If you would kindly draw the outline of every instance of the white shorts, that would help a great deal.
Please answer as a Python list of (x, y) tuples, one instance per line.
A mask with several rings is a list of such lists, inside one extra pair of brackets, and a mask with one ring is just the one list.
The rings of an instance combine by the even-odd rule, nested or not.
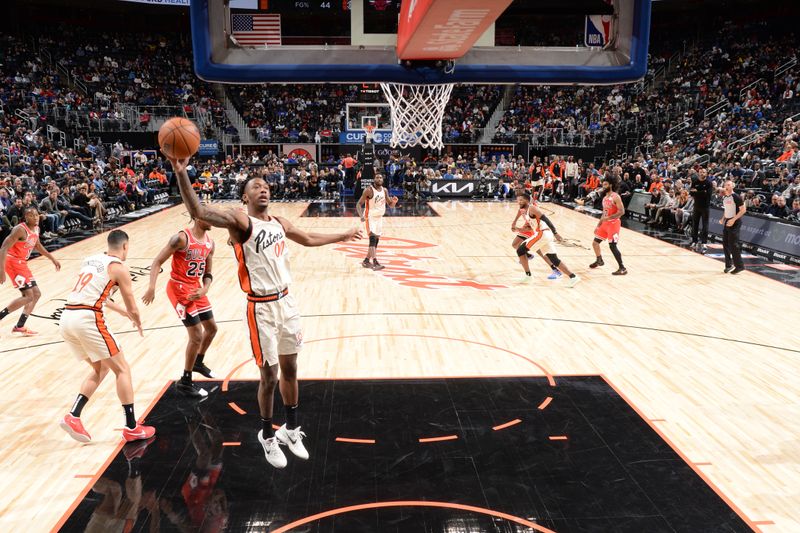
[(383, 218), (382, 216), (380, 217), (368, 217), (366, 220), (366, 230), (368, 235), (373, 234), (379, 236), (382, 234)]
[(272, 366), (279, 363), (278, 354), (287, 355), (298, 353), (302, 346), (302, 331), (299, 312), (291, 294), (287, 295), (279, 300), (260, 302), (248, 299), (246, 309), (246, 321), (249, 339), (254, 357), (258, 366)]
[(97, 362), (112, 357), (121, 351), (120, 346), (115, 337), (108, 329), (102, 312), (87, 308), (85, 309), (65, 309), (60, 318), (60, 333), (68, 347), (79, 360), (87, 360), (91, 362)]
[(540, 251), (544, 254), (555, 254), (556, 252), (554, 244), (554, 237), (551, 231), (547, 230), (545, 231), (541, 231), (528, 238), (523, 243), (531, 253)]

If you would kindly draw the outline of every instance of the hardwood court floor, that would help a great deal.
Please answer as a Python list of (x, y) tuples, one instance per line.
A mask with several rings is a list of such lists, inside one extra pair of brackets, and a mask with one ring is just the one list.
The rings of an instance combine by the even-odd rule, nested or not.
[[(560, 257), (584, 279), (573, 290), (547, 280), (543, 263), (534, 261), (534, 281), (526, 285), (517, 284), (521, 272), (510, 246), (514, 203), (432, 203), (440, 217), (387, 218), (381, 245), (383, 263), (394, 267), (378, 273), (359, 266), (367, 241), (315, 249), (292, 246), (293, 291), (303, 313), (306, 345), (300, 360), (300, 378), (491, 376), (604, 375), (754, 527), (767, 531), (800, 531), (800, 344), (797, 290), (755, 274), (722, 275), (719, 262), (624, 229), (620, 246), (631, 274), (612, 279), (612, 258), (605, 247), (606, 268), (589, 272), (591, 235), (596, 220), (562, 208), (547, 206), (560, 233), (582, 245), (559, 248)], [(63, 270), (56, 274), (47, 260), (37, 259), (30, 264), (44, 294), (35, 314), (28, 324), (42, 334), (36, 339), (11, 338), (9, 331), (17, 314), (4, 320), (0, 329), (0, 369), (4, 383), (0, 414), (0, 531), (45, 531), (53, 528), (119, 443), (122, 415), (110, 379), (88, 404), (83, 417), (95, 443), (81, 447), (57, 428), (57, 421), (69, 407), (87, 370), (63, 348), (55, 320), (82, 258), (105, 248), (105, 236), (98, 236), (57, 251)], [(132, 365), (139, 416), (181, 369), (185, 334), (163, 291), (169, 274), (160, 275), (156, 303), (143, 310), (145, 337), (141, 340), (119, 316), (108, 319)], [(217, 242), (214, 285), (209, 294), (221, 330), (205, 360), (222, 377), (243, 363), (234, 376), (239, 379), (255, 378), (242, 323), (243, 300), (236, 283), (233, 255), (221, 230), (211, 232)], [(148, 264), (172, 233), (189, 223), (182, 205), (125, 226), (132, 239), (128, 263), (137, 278), (133, 286), (138, 298), (145, 292)], [(335, 231), (356, 223), (355, 218), (301, 218), (306, 204), (274, 204), (270, 209), (308, 230)], [(0, 305), (16, 296), (8, 284), (0, 286)], [(262, 457), (252, 458), (258, 468), (267, 468)]]

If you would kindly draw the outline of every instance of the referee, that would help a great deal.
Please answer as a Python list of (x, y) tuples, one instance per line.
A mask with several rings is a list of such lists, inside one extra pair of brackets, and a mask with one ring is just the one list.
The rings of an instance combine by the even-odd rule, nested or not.
[[(691, 187), (689, 191), (694, 200), (694, 205), (692, 215), (692, 237), (691, 248), (696, 250), (701, 253), (705, 253), (708, 233), (709, 209), (711, 197), (714, 191), (714, 183), (707, 179), (707, 169), (700, 169), (699, 174), (692, 177)], [(700, 227), (702, 223), (702, 228), (699, 232)]]
[(725, 261), (725, 266), (724, 273), (737, 274), (745, 270), (741, 254), (739, 239), (741, 220), (746, 211), (746, 207), (740, 195), (734, 193), (734, 186), (732, 180), (727, 180), (724, 184), (723, 211), (723, 218), (719, 221), (723, 226), (723, 245)]

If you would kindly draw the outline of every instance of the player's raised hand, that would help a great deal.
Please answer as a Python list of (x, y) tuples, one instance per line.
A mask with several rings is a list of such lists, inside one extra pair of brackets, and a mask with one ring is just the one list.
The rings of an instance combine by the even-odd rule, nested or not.
[(177, 172), (185, 171), (188, 166), (190, 158), (189, 157), (180, 159), (168, 158), (171, 164), (174, 171)]

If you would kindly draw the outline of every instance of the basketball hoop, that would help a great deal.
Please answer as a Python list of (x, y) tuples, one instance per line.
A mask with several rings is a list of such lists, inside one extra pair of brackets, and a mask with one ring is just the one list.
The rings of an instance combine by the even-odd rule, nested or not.
[(439, 150), (443, 148), (442, 133), (442, 125), (445, 108), (450, 98), (454, 85), (450, 83), (433, 85), (419, 85), (395, 83), (381, 83), (381, 87), (390, 105), (392, 126), (392, 134), (390, 144), (393, 148), (405, 148), (419, 145), (425, 148), (431, 148)]

